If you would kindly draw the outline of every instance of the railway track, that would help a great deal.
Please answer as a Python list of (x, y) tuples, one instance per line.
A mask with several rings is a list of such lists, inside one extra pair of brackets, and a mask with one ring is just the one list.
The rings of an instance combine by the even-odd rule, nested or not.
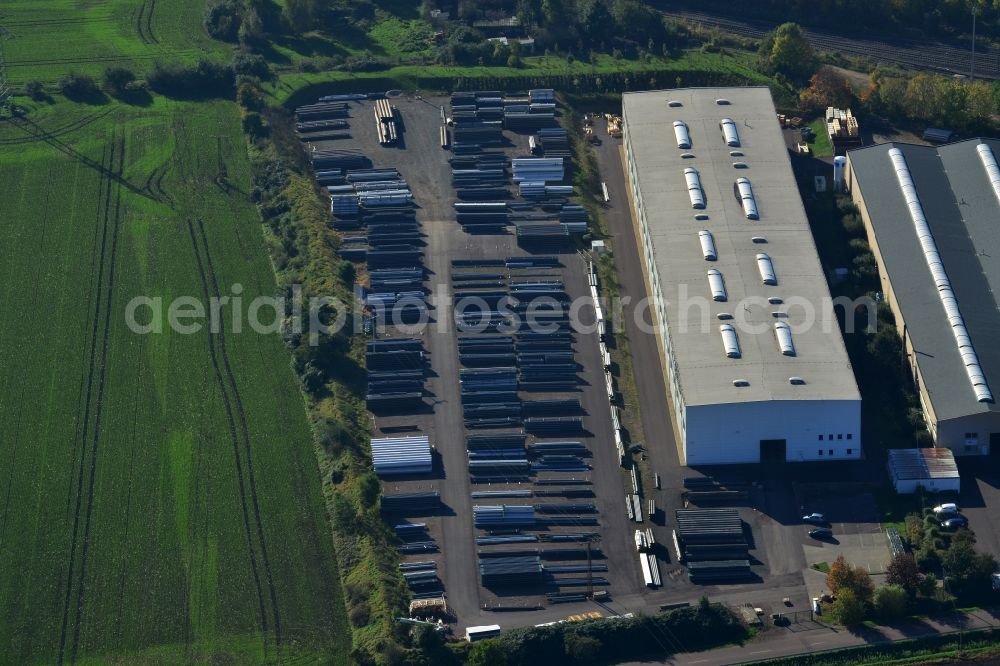
[[(938, 42), (900, 38), (880, 40), (854, 38), (803, 28), (803, 33), (816, 50), (867, 57), (875, 61), (895, 64), (914, 69), (929, 70), (944, 74), (969, 74), (971, 63), (971, 50)], [(737, 20), (719, 17), (699, 12), (668, 10), (659, 10), (663, 15), (718, 29), (749, 38), (760, 39), (777, 25), (763, 21)], [(1000, 50), (990, 49), (982, 51), (977, 49), (975, 71), (976, 78), (1000, 80)]]

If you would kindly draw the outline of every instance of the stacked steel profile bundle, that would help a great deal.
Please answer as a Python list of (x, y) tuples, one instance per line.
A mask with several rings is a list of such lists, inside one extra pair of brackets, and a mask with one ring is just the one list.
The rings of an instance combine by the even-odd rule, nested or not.
[(535, 435), (546, 435), (577, 434), (584, 431), (582, 418), (572, 417), (540, 417), (538, 418), (528, 418), (524, 419), (524, 428), (527, 433)]
[(566, 225), (555, 223), (557, 224), (517, 224), (516, 229), (516, 238), (520, 244), (533, 247), (558, 247), (566, 244), (570, 238), (570, 232)]
[[(369, 275), (370, 289), (378, 292), (391, 291), (420, 290), (423, 280), (423, 269), (417, 268), (385, 268), (370, 270)], [(369, 229), (369, 236), (373, 230)]]
[(319, 150), (314, 147), (310, 154), (314, 171), (325, 170), (365, 168), (371, 164), (366, 156), (356, 149), (329, 149)]
[(708, 560), (687, 562), (688, 576), (694, 583), (715, 583), (739, 580), (744, 580), (752, 576), (752, 573), (749, 560), (743, 559), (735, 560)]
[(350, 126), (347, 120), (339, 119), (325, 119), (321, 120), (315, 120), (296, 123), (296, 131), (300, 133), (307, 133), (342, 129), (346, 129)]
[(319, 102), (342, 101), (356, 101), (363, 100), (369, 97), (369, 95), (364, 93), (347, 93), (345, 94), (336, 94), (325, 96), (319, 98)]
[(503, 140), (503, 122), (498, 120), (485, 120), (458, 118), (453, 121), (452, 135), (455, 143), (453, 150), (461, 145), (473, 145), (477, 146), (502, 144)]
[(533, 182), (558, 183), (562, 181), (565, 175), (563, 158), (559, 157), (553, 158), (543, 158), (531, 157), (529, 158), (515, 158), (511, 160), (512, 176), (513, 182), (520, 183), (524, 181)]
[(437, 511), (441, 506), (440, 493), (436, 491), (426, 491), (424, 492), (417, 492), (386, 494), (381, 495), (381, 512), (388, 514), (423, 515)]
[(423, 474), (432, 472), (432, 460), (430, 444), (428, 436), (406, 436), (375, 439), (370, 439), (374, 472), (380, 476)]
[(426, 375), (426, 361), (424, 357), (422, 340), (417, 339), (393, 339), (368, 342), (366, 350), (366, 362), (368, 370), (368, 381), (366, 399), (371, 410), (381, 406), (395, 406), (417, 402), (422, 399)]
[(485, 458), (499, 459), (508, 458), (523, 458), (525, 454), (525, 436), (523, 432), (510, 432), (489, 435), (485, 434), (467, 435), (466, 440), (467, 453), (470, 459)]
[(333, 118), (341, 118), (349, 115), (349, 111), (347, 103), (343, 102), (325, 102), (321, 101), (316, 103), (297, 107), (295, 110), (295, 114), (300, 122)]
[(398, 131), (396, 119), (397, 109), (390, 105), (388, 101), (384, 99), (380, 99), (375, 102), (374, 107), (374, 113), (376, 121), (376, 129), (379, 143), (383, 145), (389, 145), (395, 143), (398, 138)]
[(534, 506), (530, 505), (473, 505), (473, 512), (474, 527), (484, 529), (490, 529), (504, 527), (533, 527), (536, 523)]
[(549, 127), (538, 130), (538, 140), (542, 147), (543, 152), (546, 157), (558, 157), (569, 158), (570, 154), (568, 137), (568, 133), (566, 129), (561, 127)]
[(586, 210), (582, 206), (575, 204), (564, 204), (559, 211), (559, 221), (572, 233), (586, 233), (589, 222), (589, 216)]
[(675, 514), (678, 538), (685, 544), (694, 543), (732, 543), (745, 542), (743, 523), (736, 509), (718, 508), (716, 509), (685, 509), (677, 510)]
[(680, 556), (688, 566), (690, 578), (696, 582), (710, 582), (748, 577), (751, 573), (747, 554), (749, 547), (744, 532), (744, 527), (736, 509), (692, 509), (676, 511), (677, 528), (675, 535)]
[(485, 587), (514, 586), (523, 586), (540, 584), (544, 577), (544, 570), (539, 556), (535, 555), (513, 556), (479, 559), (478, 564), (481, 584)]

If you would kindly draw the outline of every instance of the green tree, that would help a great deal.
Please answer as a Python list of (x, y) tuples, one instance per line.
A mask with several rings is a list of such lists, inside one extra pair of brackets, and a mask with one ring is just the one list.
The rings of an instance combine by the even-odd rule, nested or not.
[(498, 641), (494, 639), (487, 639), (473, 643), (468, 653), (468, 657), (466, 661), (466, 666), (505, 666), (507, 663), (505, 652)]
[(890, 584), (899, 586), (912, 596), (916, 593), (920, 583), (920, 574), (916, 561), (912, 555), (907, 553), (900, 553), (893, 558), (886, 569), (886, 582)]
[(587, 664), (596, 662), (602, 646), (601, 642), (598, 638), (591, 636), (568, 633), (564, 639), (564, 643), (567, 656), (575, 663), (580, 664)]
[(381, 484), (377, 476), (373, 472), (368, 472), (361, 476), (358, 481), (358, 488), (359, 498), (364, 506), (373, 506), (381, 490)]
[(842, 589), (838, 594), (833, 606), (834, 610), (840, 623), (847, 627), (855, 627), (861, 624), (865, 618), (865, 607), (861, 600), (849, 589)]
[(919, 592), (923, 597), (930, 598), (934, 597), (938, 588), (938, 578), (932, 573), (928, 573), (921, 578), (919, 585)]
[(582, 16), (582, 30), (585, 36), (593, 40), (598, 40), (607, 34), (609, 30), (613, 28), (614, 23), (613, 18), (603, 0), (589, 0), (589, 3), (584, 4), (581, 12)]
[(301, 33), (310, 30), (313, 26), (315, 17), (314, 13), (315, 7), (313, 0), (285, 0), (282, 12), (283, 17), (291, 30), (297, 33)]
[(128, 84), (136, 79), (135, 74), (130, 70), (126, 68), (115, 66), (104, 69), (102, 80), (103, 86), (106, 91), (113, 96), (118, 97), (122, 96), (125, 92)]
[(906, 614), (909, 598), (909, 594), (901, 585), (890, 584), (879, 587), (874, 594), (874, 608), (879, 618), (886, 620), (892, 620), (901, 618)]
[(854, 597), (862, 603), (867, 603), (871, 601), (874, 589), (870, 576), (864, 568), (857, 566), (852, 568), (846, 561), (843, 555), (839, 555), (830, 567), (827, 577), (827, 585), (833, 594), (839, 597), (845, 590), (852, 593)]
[(811, 46), (802, 33), (801, 29), (796, 23), (788, 22), (779, 26), (775, 31), (773, 37), (770, 41), (769, 63), (773, 69), (796, 81), (805, 81), (816, 70), (816, 56)]
[(946, 576), (951, 590), (957, 595), (964, 598), (976, 598), (990, 591), (992, 583), (991, 578), (997, 567), (997, 562), (992, 554), (977, 553), (968, 541), (952, 542), (942, 559), (942, 567)]

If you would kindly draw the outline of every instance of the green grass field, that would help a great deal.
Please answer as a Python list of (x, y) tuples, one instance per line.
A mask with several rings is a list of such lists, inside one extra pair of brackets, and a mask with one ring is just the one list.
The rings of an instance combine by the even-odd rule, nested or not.
[(9, 81), (16, 86), (34, 78), (50, 85), (71, 70), (97, 76), (110, 64), (130, 67), (140, 74), (150, 69), (156, 59), (166, 62), (192, 62), (203, 56), (225, 58), (231, 51), (230, 46), (211, 40), (201, 26), (205, 0), (105, 0), (101, 2), (81, 2), (77, 0), (5, 0), (0, 6), (0, 23), (16, 36), (5, 44)]
[(0, 292), (6, 320), (0, 332), (0, 633), (4, 663), (208, 661), (230, 663), (302, 661), (346, 664), (350, 640), (316, 461), (301, 396), (278, 335), (232, 334), (231, 309), (224, 309), (224, 334), (168, 332), (139, 336), (126, 326), (125, 306), (135, 295), (162, 297), (226, 295), (242, 284), (243, 312), (254, 295), (275, 293), (273, 272), (265, 254), (258, 216), (249, 201), (249, 168), (236, 106), (230, 102), (180, 103), (158, 99), (141, 111), (115, 104), (93, 107), (63, 102), (32, 108), (24, 119), (0, 122), (0, 218), (4, 223), (5, 257)]

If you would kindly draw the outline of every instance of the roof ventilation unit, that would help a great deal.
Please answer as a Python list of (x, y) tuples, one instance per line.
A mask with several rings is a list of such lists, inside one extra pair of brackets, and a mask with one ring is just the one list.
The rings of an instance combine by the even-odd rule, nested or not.
[(683, 149), (691, 149), (691, 141), (689, 131), (687, 125), (682, 121), (673, 121), (673, 126), (678, 148)]
[(760, 273), (763, 285), (777, 285), (777, 280), (772, 261), (768, 254), (762, 253), (758, 253), (756, 256), (757, 265)]
[(788, 378), (789, 384), (794, 385), (805, 385), (806, 383), (804, 379), (800, 377), (793, 376)]
[(737, 378), (739, 379), (734, 379), (732, 383), (734, 387), (749, 387), (749, 381), (745, 379)]
[(727, 300), (727, 294), (723, 278), (721, 272), (715, 269), (709, 269), (707, 273), (713, 300), (716, 301), (723, 302)]
[(697, 209), (705, 209), (705, 199), (700, 180), (699, 172), (694, 168), (689, 167), (684, 169), (684, 174), (687, 184), (688, 191), (691, 202), (692, 208)]
[(796, 354), (792, 338), (791, 329), (787, 323), (783, 322), (776, 322), (774, 327), (781, 353), (786, 356), (795, 356)]
[(713, 261), (717, 260), (717, 252), (711, 232), (707, 230), (702, 230), (698, 232), (698, 234), (705, 261)]
[(721, 324), (719, 328), (723, 341), (726, 356), (730, 358), (741, 358), (741, 353), (738, 338), (735, 328), (730, 324)]
[(755, 220), (759, 219), (759, 215), (750, 180), (744, 177), (741, 177), (736, 180), (736, 187), (747, 219)]
[(730, 118), (723, 118), (720, 122), (720, 127), (722, 130), (727, 146), (732, 147), (741, 147), (739, 136), (735, 122)]
[(935, 283), (940, 299), (953, 333), (969, 379), (978, 402), (993, 402), (994, 400), (978, 358), (958, 307), (957, 299), (953, 291), (922, 208), (903, 153), (897, 147), (887, 151), (891, 161), (927, 264)]
[(1000, 166), (991, 148), (988, 144), (980, 143), (976, 148), (987, 174), (994, 192), (1000, 203)]

